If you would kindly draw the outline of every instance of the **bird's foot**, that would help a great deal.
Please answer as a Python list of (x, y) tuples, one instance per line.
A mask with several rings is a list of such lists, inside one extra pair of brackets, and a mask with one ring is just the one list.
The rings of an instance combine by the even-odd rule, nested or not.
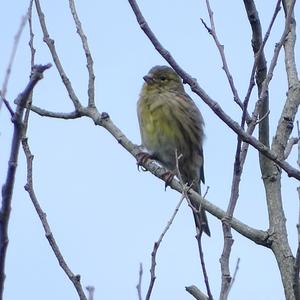
[(175, 175), (174, 172), (170, 171), (165, 172), (162, 176), (162, 178), (165, 182), (165, 191), (168, 186), (169, 186)]
[(152, 159), (152, 157), (149, 153), (145, 152), (141, 151), (143, 152), (139, 152), (136, 157), (137, 161), (137, 167), (139, 171), (140, 166), (143, 171), (147, 171), (144, 167), (143, 165), (150, 159)]

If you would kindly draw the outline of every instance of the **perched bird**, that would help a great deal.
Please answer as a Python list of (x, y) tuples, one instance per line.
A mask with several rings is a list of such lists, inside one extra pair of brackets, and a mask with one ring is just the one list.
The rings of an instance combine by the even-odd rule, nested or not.
[[(184, 182), (190, 184), (195, 191), (200, 192), (200, 179), (204, 184), (203, 154), (203, 150), (202, 146), (204, 137), (204, 122), (201, 113), (191, 98), (186, 93), (181, 79), (173, 69), (167, 66), (154, 66), (144, 78), (144, 82), (137, 105), (137, 110), (141, 136), (142, 144), (147, 150), (150, 157), (156, 160), (163, 166), (175, 174), (176, 174), (176, 151), (178, 156), (181, 156), (178, 161), (179, 171)], [(205, 212), (202, 208), (200, 212), (193, 211), (198, 234), (204, 232), (210, 236), (210, 233)], [(199, 206), (195, 208), (199, 211)]]

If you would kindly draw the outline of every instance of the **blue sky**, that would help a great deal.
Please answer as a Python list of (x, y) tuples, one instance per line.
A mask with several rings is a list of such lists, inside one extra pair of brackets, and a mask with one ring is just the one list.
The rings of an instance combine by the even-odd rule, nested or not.
[[(135, 160), (102, 128), (94, 126), (92, 121), (85, 118), (68, 121), (44, 118), (31, 114), (28, 136), (34, 159), (34, 182), (36, 194), (44, 210), (60, 248), (72, 271), (81, 275), (82, 284), (96, 286), (95, 299), (137, 299), (136, 286), (138, 279), (139, 262), (143, 262), (144, 272), (142, 287), (145, 295), (149, 280), (150, 256), (154, 242), (158, 239), (180, 198), (179, 194), (169, 189), (165, 192), (163, 183), (149, 173), (137, 171)], [(138, 124), (136, 114), (136, 103), (144, 76), (153, 65), (166, 64), (139, 28), (127, 1), (87, 1), (77, 0), (77, 9), (93, 55), (96, 80), (96, 101), (98, 109), (109, 113), (114, 123), (136, 144), (140, 143)], [(15, 187), (9, 231), (10, 240), (6, 266), (5, 299), (77, 299), (76, 292), (58, 265), (45, 237), (39, 220), (23, 187), (26, 182), (24, 155), (21, 151)], [(140, 6), (153, 31), (182, 67), (197, 80), (210, 96), (214, 98), (233, 119), (240, 121), (241, 111), (234, 102), (214, 43), (199, 19), (209, 20), (204, 1), (140, 1)], [(192, 215), (185, 202), (157, 253), (157, 278), (152, 299), (192, 299), (183, 287), (194, 284), (205, 291), (195, 241)], [(275, 259), (270, 250), (256, 245), (235, 232), (230, 266), (233, 271), (237, 258), (241, 259), (240, 266), (230, 299), (283, 299), (283, 293)], [(186, 87), (200, 109), (205, 120), (206, 141), (204, 146), (206, 182), (210, 187), (207, 199), (225, 210), (229, 200), (236, 138), (235, 134), (223, 124), (203, 102)], [(241, 1), (227, 1), (226, 5), (218, 1), (211, 1), (219, 39), (224, 46), (229, 66), (242, 100), (247, 90), (253, 59), (250, 27)], [(53, 38), (63, 65), (80, 100), (87, 104), (87, 76), (85, 57), (68, 8), (68, 1), (41, 1), (50, 34)], [(257, 151), (250, 148), (241, 184), (240, 196), (235, 213), (236, 217), (256, 228), (267, 229), (268, 221), (263, 187), (260, 177)], [(34, 91), (34, 104), (53, 111), (70, 112), (73, 108), (54, 66), (45, 75)], [(26, 12), (28, 1), (14, 1), (2, 3), (3, 16), (0, 20), (1, 57), (0, 62), (0, 82), (2, 82), (16, 32), (22, 15)], [(220, 221), (208, 215), (212, 236), (203, 240), (207, 267), (213, 294), (217, 300), (220, 288), (220, 267), (219, 263), (223, 242)], [(30, 71), (29, 33), (27, 26), (21, 39), (8, 87), (8, 98), (11, 103), (26, 85)], [(274, 134), (287, 89), (283, 55), (281, 54), (270, 87), (270, 106), (271, 136)], [(297, 242), (296, 226), (298, 215), (297, 182), (282, 174), (283, 198), (291, 247), (295, 254)], [(7, 111), (4, 106), (0, 112), (0, 183), (5, 178), (12, 128)], [(36, 63), (44, 64), (53, 61), (44, 43), (34, 9), (34, 22)], [(275, 44), (280, 38), (283, 28), (283, 12), (281, 10), (266, 48), (267, 62), (271, 60)], [(264, 33), (269, 24), (275, 3), (268, 1), (257, 1)], [(295, 148), (288, 161), (296, 167)], [(250, 104), (251, 109), (256, 99), (255, 91)], [(296, 14), (299, 18), (299, 5), (296, 5)]]

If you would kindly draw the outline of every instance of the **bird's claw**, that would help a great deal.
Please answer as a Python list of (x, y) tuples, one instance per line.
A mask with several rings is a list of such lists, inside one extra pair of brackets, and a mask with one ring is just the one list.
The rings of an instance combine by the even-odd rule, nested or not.
[(162, 178), (165, 182), (165, 191), (168, 186), (169, 186), (175, 175), (174, 172), (170, 171), (165, 172), (162, 176)]
[(139, 170), (140, 166), (142, 170), (143, 171), (147, 171), (146, 169), (143, 165), (150, 159), (151, 159), (151, 155), (149, 153), (145, 152), (139, 152), (136, 157), (137, 161), (137, 169)]

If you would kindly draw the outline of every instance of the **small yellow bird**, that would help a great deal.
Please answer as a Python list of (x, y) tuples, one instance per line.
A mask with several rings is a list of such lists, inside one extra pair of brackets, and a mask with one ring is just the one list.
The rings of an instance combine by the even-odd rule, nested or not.
[[(178, 75), (173, 69), (167, 66), (154, 66), (144, 78), (144, 82), (137, 105), (137, 110), (142, 143), (149, 153), (150, 157), (158, 161), (163, 166), (173, 172), (176, 170), (176, 150), (178, 156), (181, 155), (178, 163), (181, 176), (184, 182), (190, 184), (195, 191), (200, 192), (200, 179), (204, 184), (203, 154), (204, 122), (201, 113), (193, 101), (185, 91), (181, 78)], [(210, 237), (210, 232), (205, 211), (201, 208), (200, 213), (193, 211), (197, 232), (200, 233), (204, 232)], [(195, 210), (199, 210), (198, 206)]]

